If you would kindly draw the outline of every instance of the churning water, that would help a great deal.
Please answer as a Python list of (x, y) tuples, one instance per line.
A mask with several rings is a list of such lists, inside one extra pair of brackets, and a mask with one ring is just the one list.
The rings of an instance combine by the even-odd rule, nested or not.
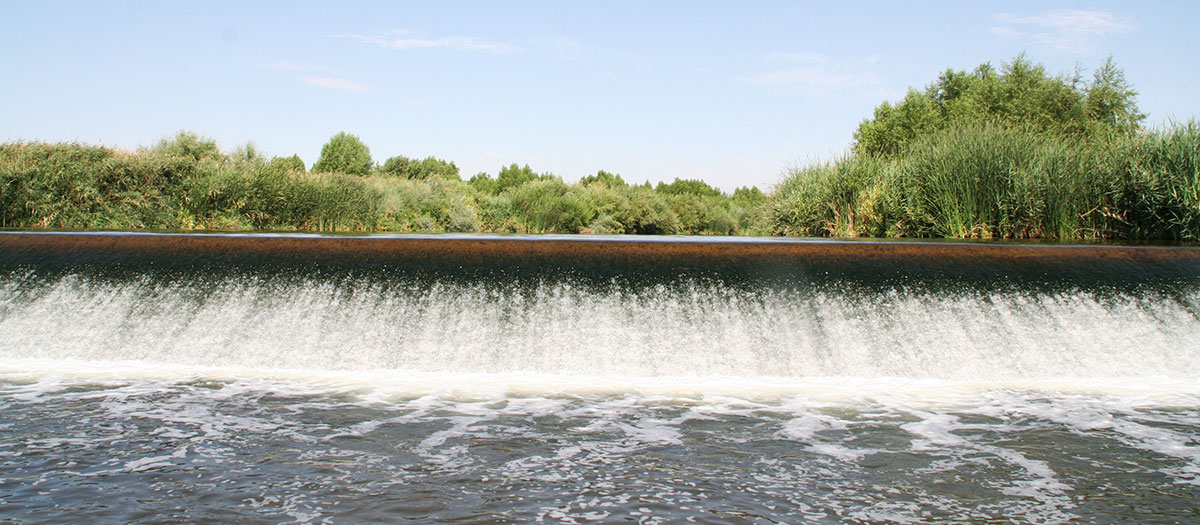
[(30, 520), (340, 522), (422, 520), (877, 522), (992, 520), (1037, 521), (1200, 521), (1200, 250), (1186, 248), (1036, 247), (994, 245), (582, 239), (12, 234), (0, 235), (0, 519)]

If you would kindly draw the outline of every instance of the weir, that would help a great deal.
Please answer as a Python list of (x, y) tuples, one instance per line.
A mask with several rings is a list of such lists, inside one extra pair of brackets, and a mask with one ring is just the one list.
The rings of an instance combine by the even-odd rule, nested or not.
[(1194, 520), (1200, 488), (1200, 250), (1195, 247), (699, 238), (439, 236), (369, 236), (3, 232), (0, 236), (0, 429), (0, 517), (128, 522), (155, 515), (178, 521), (257, 518), (266, 521), (684, 521), (693, 517), (752, 522), (1034, 522)]
[(721, 237), (622, 236), (553, 236), (387, 235), (347, 236), (300, 234), (200, 234), (0, 232), (0, 268), (30, 266), (45, 270), (72, 270), (155, 273), (257, 271), (349, 272), (374, 275), (429, 274), (478, 278), (493, 275), (516, 278), (568, 275), (582, 279), (619, 277), (631, 281), (703, 276), (727, 281), (780, 282), (854, 281), (897, 285), (942, 280), (1023, 287), (1053, 284), (1108, 286), (1159, 284), (1170, 286), (1200, 281), (1200, 247), (989, 243), (974, 242), (789, 239)]
[(1193, 247), (705, 238), (437, 236), (334, 236), (287, 234), (144, 234), (3, 232), (0, 245), (0, 358), (124, 361), (171, 365), (329, 370), (388, 370), (417, 373), (524, 373), (574, 376), (787, 378), (844, 376), (1004, 381), (1145, 376), (1195, 378), (1200, 372), (1200, 249)]

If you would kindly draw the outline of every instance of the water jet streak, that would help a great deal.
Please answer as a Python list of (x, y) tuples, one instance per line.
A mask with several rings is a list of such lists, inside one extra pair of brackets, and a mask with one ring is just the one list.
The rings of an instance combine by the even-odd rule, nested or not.
[[(728, 519), (859, 521), (1140, 519), (1148, 512), (1172, 521), (1192, 516), (1200, 485), (1200, 254), (1196, 248), (660, 239), (71, 234), (0, 233), (0, 411), (8, 438), (1, 446), (3, 517), (60, 516), (54, 505), (122, 521), (149, 513), (183, 519), (220, 515), (315, 521), (323, 519), (677, 519), (699, 515)], [(102, 492), (130, 504), (105, 506)]]

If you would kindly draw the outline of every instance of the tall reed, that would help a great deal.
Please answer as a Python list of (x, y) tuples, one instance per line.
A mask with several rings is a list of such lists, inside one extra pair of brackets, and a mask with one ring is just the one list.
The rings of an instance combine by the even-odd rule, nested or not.
[(972, 238), (1143, 239), (1195, 240), (1200, 237), (1200, 189), (1197, 172), (1200, 155), (1200, 126), (1190, 123), (1138, 134), (1099, 132), (1084, 136), (1051, 133), (1021, 125), (973, 121), (931, 133), (906, 146), (898, 155), (885, 159), (868, 155), (850, 155), (834, 162), (793, 170), (772, 195), (771, 208), (775, 233), (809, 235), (947, 237)]

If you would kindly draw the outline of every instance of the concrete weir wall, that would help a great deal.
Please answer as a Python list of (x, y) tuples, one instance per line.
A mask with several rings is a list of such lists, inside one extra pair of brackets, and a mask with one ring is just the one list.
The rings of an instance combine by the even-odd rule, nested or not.
[(871, 280), (897, 280), (929, 278), (977, 280), (1043, 280), (1087, 283), (1144, 282), (1167, 283), (1200, 279), (1200, 247), (984, 243), (976, 242), (680, 237), (381, 235), (347, 236), (301, 234), (187, 234), (75, 232), (0, 232), (0, 267), (28, 265), (43, 267), (116, 266), (130, 270), (270, 267), (331, 270), (380, 269), (391, 271), (417, 270), (441, 272), (498, 270), (516, 273), (565, 271), (605, 274), (654, 274), (707, 273), (748, 277)]

